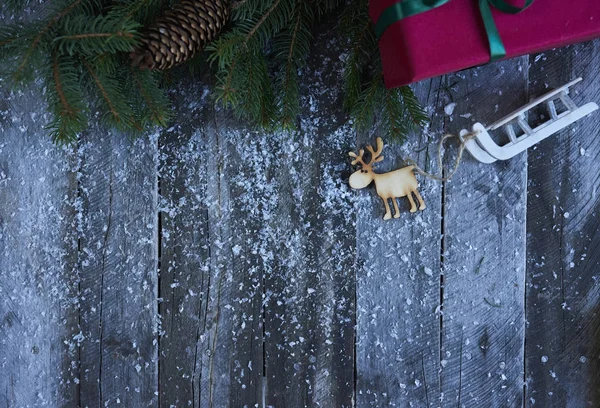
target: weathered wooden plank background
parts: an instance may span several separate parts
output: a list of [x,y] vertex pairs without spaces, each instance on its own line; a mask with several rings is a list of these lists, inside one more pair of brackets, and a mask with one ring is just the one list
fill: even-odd
[[[466,157],[454,179],[445,183],[419,178],[427,210],[410,215],[403,200],[400,220],[382,221],[383,205],[372,189],[355,193],[346,186],[351,170],[346,152],[374,141],[377,130],[357,135],[347,123],[340,102],[342,61],[338,44],[325,29],[303,73],[301,130],[290,134],[263,134],[244,126],[211,104],[209,83],[187,82],[172,94],[178,116],[170,128],[136,142],[100,129],[89,131],[73,149],[52,146],[43,130],[46,116],[42,97],[33,91],[13,92],[3,89],[0,105],[0,406],[13,407],[146,407],[409,407],[600,407],[600,262],[599,249],[600,120],[597,113],[510,161],[486,166]],[[386,145],[381,170],[396,168],[409,156],[435,172],[435,144],[442,132],[456,132],[477,120],[489,123],[549,89],[580,75],[586,79],[573,96],[579,102],[600,101],[600,41],[506,61],[418,83],[414,88],[433,118],[430,129],[403,146]]]
[[[542,144],[529,155],[529,193],[527,219],[528,242],[527,261],[527,301],[526,357],[527,405],[573,407],[596,406],[600,404],[600,288],[598,281],[600,270],[600,201],[598,194],[600,183],[600,165],[598,159],[600,152],[600,121],[596,118],[578,123],[563,133],[552,143]],[[598,74],[600,42],[596,41],[536,56],[537,61],[529,72],[532,92],[539,93],[579,74],[587,79],[585,85],[577,88],[577,100],[600,100],[600,78]]]

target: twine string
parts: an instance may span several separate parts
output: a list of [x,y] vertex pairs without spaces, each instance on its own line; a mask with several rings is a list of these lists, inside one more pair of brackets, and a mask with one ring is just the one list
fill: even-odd
[[461,162],[464,151],[466,147],[466,143],[470,140],[475,138],[479,132],[479,131],[469,133],[465,134],[462,138],[453,168],[448,175],[444,178],[443,153],[444,144],[447,139],[458,137],[457,135],[451,134],[445,134],[441,139],[438,146],[437,155],[437,159],[439,171],[439,174],[430,173],[422,169],[411,157],[406,160],[406,164],[414,166],[414,170],[419,174],[432,179],[443,182],[451,179],[456,172]]

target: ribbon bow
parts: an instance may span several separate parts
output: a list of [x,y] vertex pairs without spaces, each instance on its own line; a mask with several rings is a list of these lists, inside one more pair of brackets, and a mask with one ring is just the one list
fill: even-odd
[[[488,39],[490,49],[491,61],[495,61],[506,57],[506,51],[495,23],[493,17],[491,9],[492,6],[505,13],[512,14],[517,14],[523,11],[532,4],[535,0],[526,0],[522,7],[515,6],[506,2],[505,0],[478,0],[480,11]],[[378,19],[375,25],[376,36],[380,38],[388,27],[394,23],[408,17],[432,10],[447,3],[452,0],[403,0],[395,3],[384,10]]]

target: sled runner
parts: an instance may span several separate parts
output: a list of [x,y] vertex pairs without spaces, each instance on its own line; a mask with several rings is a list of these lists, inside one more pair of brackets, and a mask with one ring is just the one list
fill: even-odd
[[[476,160],[485,163],[491,163],[497,160],[506,160],[511,158],[548,137],[556,133],[599,108],[593,101],[579,108],[569,96],[569,88],[582,80],[582,78],[578,78],[565,85],[541,97],[536,99],[509,115],[487,127],[479,123],[473,125],[472,131],[462,130],[459,135],[464,142],[464,135],[474,132],[478,132],[475,138],[466,141],[465,147]],[[533,129],[527,121],[527,113],[531,110],[544,103],[550,118]],[[509,142],[501,146],[492,139],[489,132],[502,128],[508,137]],[[558,114],[556,101],[562,102],[564,110]]]

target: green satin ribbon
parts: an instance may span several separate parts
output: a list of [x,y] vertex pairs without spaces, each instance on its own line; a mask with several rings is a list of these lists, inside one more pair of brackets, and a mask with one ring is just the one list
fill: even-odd
[[[494,21],[491,9],[492,6],[505,13],[514,14],[522,12],[534,2],[534,0],[526,0],[522,7],[513,6],[504,0],[478,0],[480,11],[489,43],[491,61],[495,61],[506,57],[506,51]],[[388,27],[396,22],[408,17],[432,10],[447,3],[452,0],[404,0],[394,4],[383,11],[375,25],[375,34],[380,38]]]

